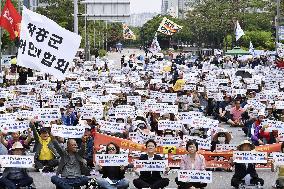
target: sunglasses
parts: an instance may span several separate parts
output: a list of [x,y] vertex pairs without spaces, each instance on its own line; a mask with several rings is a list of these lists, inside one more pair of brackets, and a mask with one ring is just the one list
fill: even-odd
[[108,151],[115,151],[117,149],[115,147],[112,147],[108,148]]

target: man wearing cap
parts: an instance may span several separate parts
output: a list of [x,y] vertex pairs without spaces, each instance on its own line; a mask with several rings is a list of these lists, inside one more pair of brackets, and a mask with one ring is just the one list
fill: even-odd
[[[231,186],[238,188],[241,183],[245,183],[247,185],[252,184],[257,185],[258,183],[263,186],[264,185],[264,181],[263,179],[258,177],[258,175],[256,171],[255,164],[253,163],[235,163],[233,158],[229,160],[232,166],[235,166],[235,173],[232,178],[231,181]],[[250,151],[254,150],[255,146],[248,141],[249,140],[245,140],[236,148],[240,151]]]
[[[8,188],[9,189],[16,189],[22,187],[29,187],[30,189],[34,188],[30,186],[33,182],[33,178],[28,175],[27,170],[26,168],[14,167],[6,167],[4,171],[1,178],[0,179],[0,184],[1,188],[3,186]],[[15,142],[12,147],[12,155],[23,155],[24,153],[24,149],[23,145],[19,142]]]

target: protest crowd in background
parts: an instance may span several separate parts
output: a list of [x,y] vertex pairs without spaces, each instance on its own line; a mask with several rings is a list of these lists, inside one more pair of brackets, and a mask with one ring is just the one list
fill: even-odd
[[[259,178],[256,166],[267,165],[267,160],[272,161],[271,169],[278,172],[279,178],[275,183],[280,189],[283,185],[282,173],[283,165],[283,155],[279,151],[283,135],[282,127],[284,115],[283,73],[268,56],[262,56],[247,60],[245,64],[233,57],[217,55],[213,57],[198,57],[192,62],[183,54],[179,54],[171,60],[156,56],[133,55],[129,56],[123,55],[121,62],[97,58],[93,61],[76,60],[70,69],[65,80],[59,81],[51,75],[33,71],[17,66],[19,77],[15,82],[10,75],[15,75],[12,68],[5,68],[4,81],[0,92],[1,142],[1,164],[5,169],[0,183],[5,183],[8,188],[11,180],[21,185],[22,178],[29,177],[24,184],[33,186],[32,179],[26,172],[26,168],[41,172],[42,174],[54,173],[50,180],[59,188],[70,188],[82,185],[98,185],[102,188],[128,188],[131,181],[136,188],[163,188],[169,185],[167,174],[171,174],[170,170],[180,170],[175,181],[178,188],[203,188],[212,182],[212,166],[209,162],[222,162],[219,168],[227,171],[232,169],[236,172],[231,180],[231,185],[237,188],[242,184],[264,185],[265,178]],[[239,127],[246,140],[239,144],[230,143],[235,134],[230,132],[230,127]],[[24,154],[34,157],[27,166],[25,161],[18,161],[13,171],[13,163],[4,161],[16,154],[22,159]],[[274,149],[279,154],[254,151],[259,147],[270,144],[278,146]],[[125,171],[134,171],[133,181],[125,179]],[[207,153],[225,153],[212,159]],[[123,146],[126,140],[136,145]],[[235,154],[228,155],[232,149]],[[121,64],[121,68],[113,64]],[[105,140],[111,140],[112,142],[102,142]],[[142,150],[146,154],[140,156]],[[141,144],[147,147],[137,147]]]
[[[7,0],[0,18],[0,26],[9,32],[11,40],[18,39],[17,54],[10,60],[2,61],[0,77],[0,163],[1,167],[0,188],[16,189],[21,188],[37,188],[34,178],[28,172],[33,171],[46,176],[46,182],[50,181],[59,189],[87,188],[112,189],[124,189],[134,187],[140,189],[150,188],[154,189],[167,188],[171,182],[179,189],[207,188],[213,181],[215,171],[234,171],[232,178],[223,178],[231,181],[227,188],[263,188],[264,183],[273,177],[261,178],[258,174],[258,168],[272,169],[276,176],[273,187],[279,189],[284,188],[284,112],[284,92],[283,59],[265,50],[259,55],[240,56],[226,56],[218,50],[210,56],[176,53],[161,53],[156,33],[153,42],[146,52],[141,54],[129,54],[118,48],[121,60],[93,57],[91,61],[86,61],[82,52],[73,60],[81,42],[81,36],[66,30],[46,17],[23,7],[22,18],[17,12],[10,0]],[[183,28],[172,21],[164,17],[157,31],[165,35],[172,35]],[[232,143],[233,139],[238,133],[232,133],[230,129],[238,127],[243,136],[243,141]],[[123,33],[125,39],[135,39],[135,34],[124,24]],[[237,20],[236,25],[236,41],[245,34]],[[130,180],[125,174],[129,172],[133,173]],[[175,178],[170,180],[171,173]]]

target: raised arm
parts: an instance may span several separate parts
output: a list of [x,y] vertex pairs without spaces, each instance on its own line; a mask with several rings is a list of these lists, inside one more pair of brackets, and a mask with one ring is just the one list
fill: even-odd
[[30,127],[33,132],[34,138],[36,142],[39,142],[39,135],[35,127],[35,125],[34,120],[31,120],[30,125]]
[[53,137],[52,138],[52,142],[54,146],[54,147],[59,155],[62,157],[64,156],[65,152],[65,151],[59,144],[57,140]]
[[0,131],[0,139],[2,144],[7,148],[8,144],[8,141],[4,139],[2,131]]

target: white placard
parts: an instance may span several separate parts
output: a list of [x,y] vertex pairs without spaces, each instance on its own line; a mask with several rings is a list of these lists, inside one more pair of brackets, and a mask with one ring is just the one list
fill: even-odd
[[234,151],[233,154],[233,158],[235,163],[267,163],[267,152],[262,152],[246,151]]
[[11,132],[24,131],[28,129],[29,127],[29,122],[27,121],[15,121],[11,122],[6,122],[5,124],[1,125],[1,130],[7,132]]
[[192,170],[178,170],[178,181],[184,182],[188,182],[207,183],[212,183],[212,171],[208,171]]
[[137,170],[138,171],[165,171],[166,167],[168,167],[168,160],[135,160],[134,162],[134,166]]
[[216,147],[216,152],[231,151],[237,150],[237,146],[239,145],[233,144],[217,144]]
[[123,165],[124,166],[128,165],[128,154],[95,154],[96,163],[101,166],[119,166]]
[[34,156],[16,155],[0,155],[0,161],[1,167],[10,167],[27,168],[33,168],[34,162]]
[[64,138],[80,138],[84,135],[85,129],[85,127],[83,126],[74,126],[58,125],[53,124],[51,128],[51,132],[53,136],[58,136]]
[[168,129],[173,130],[182,130],[182,124],[180,122],[176,121],[160,120],[159,119],[158,126],[158,130],[164,130]]

